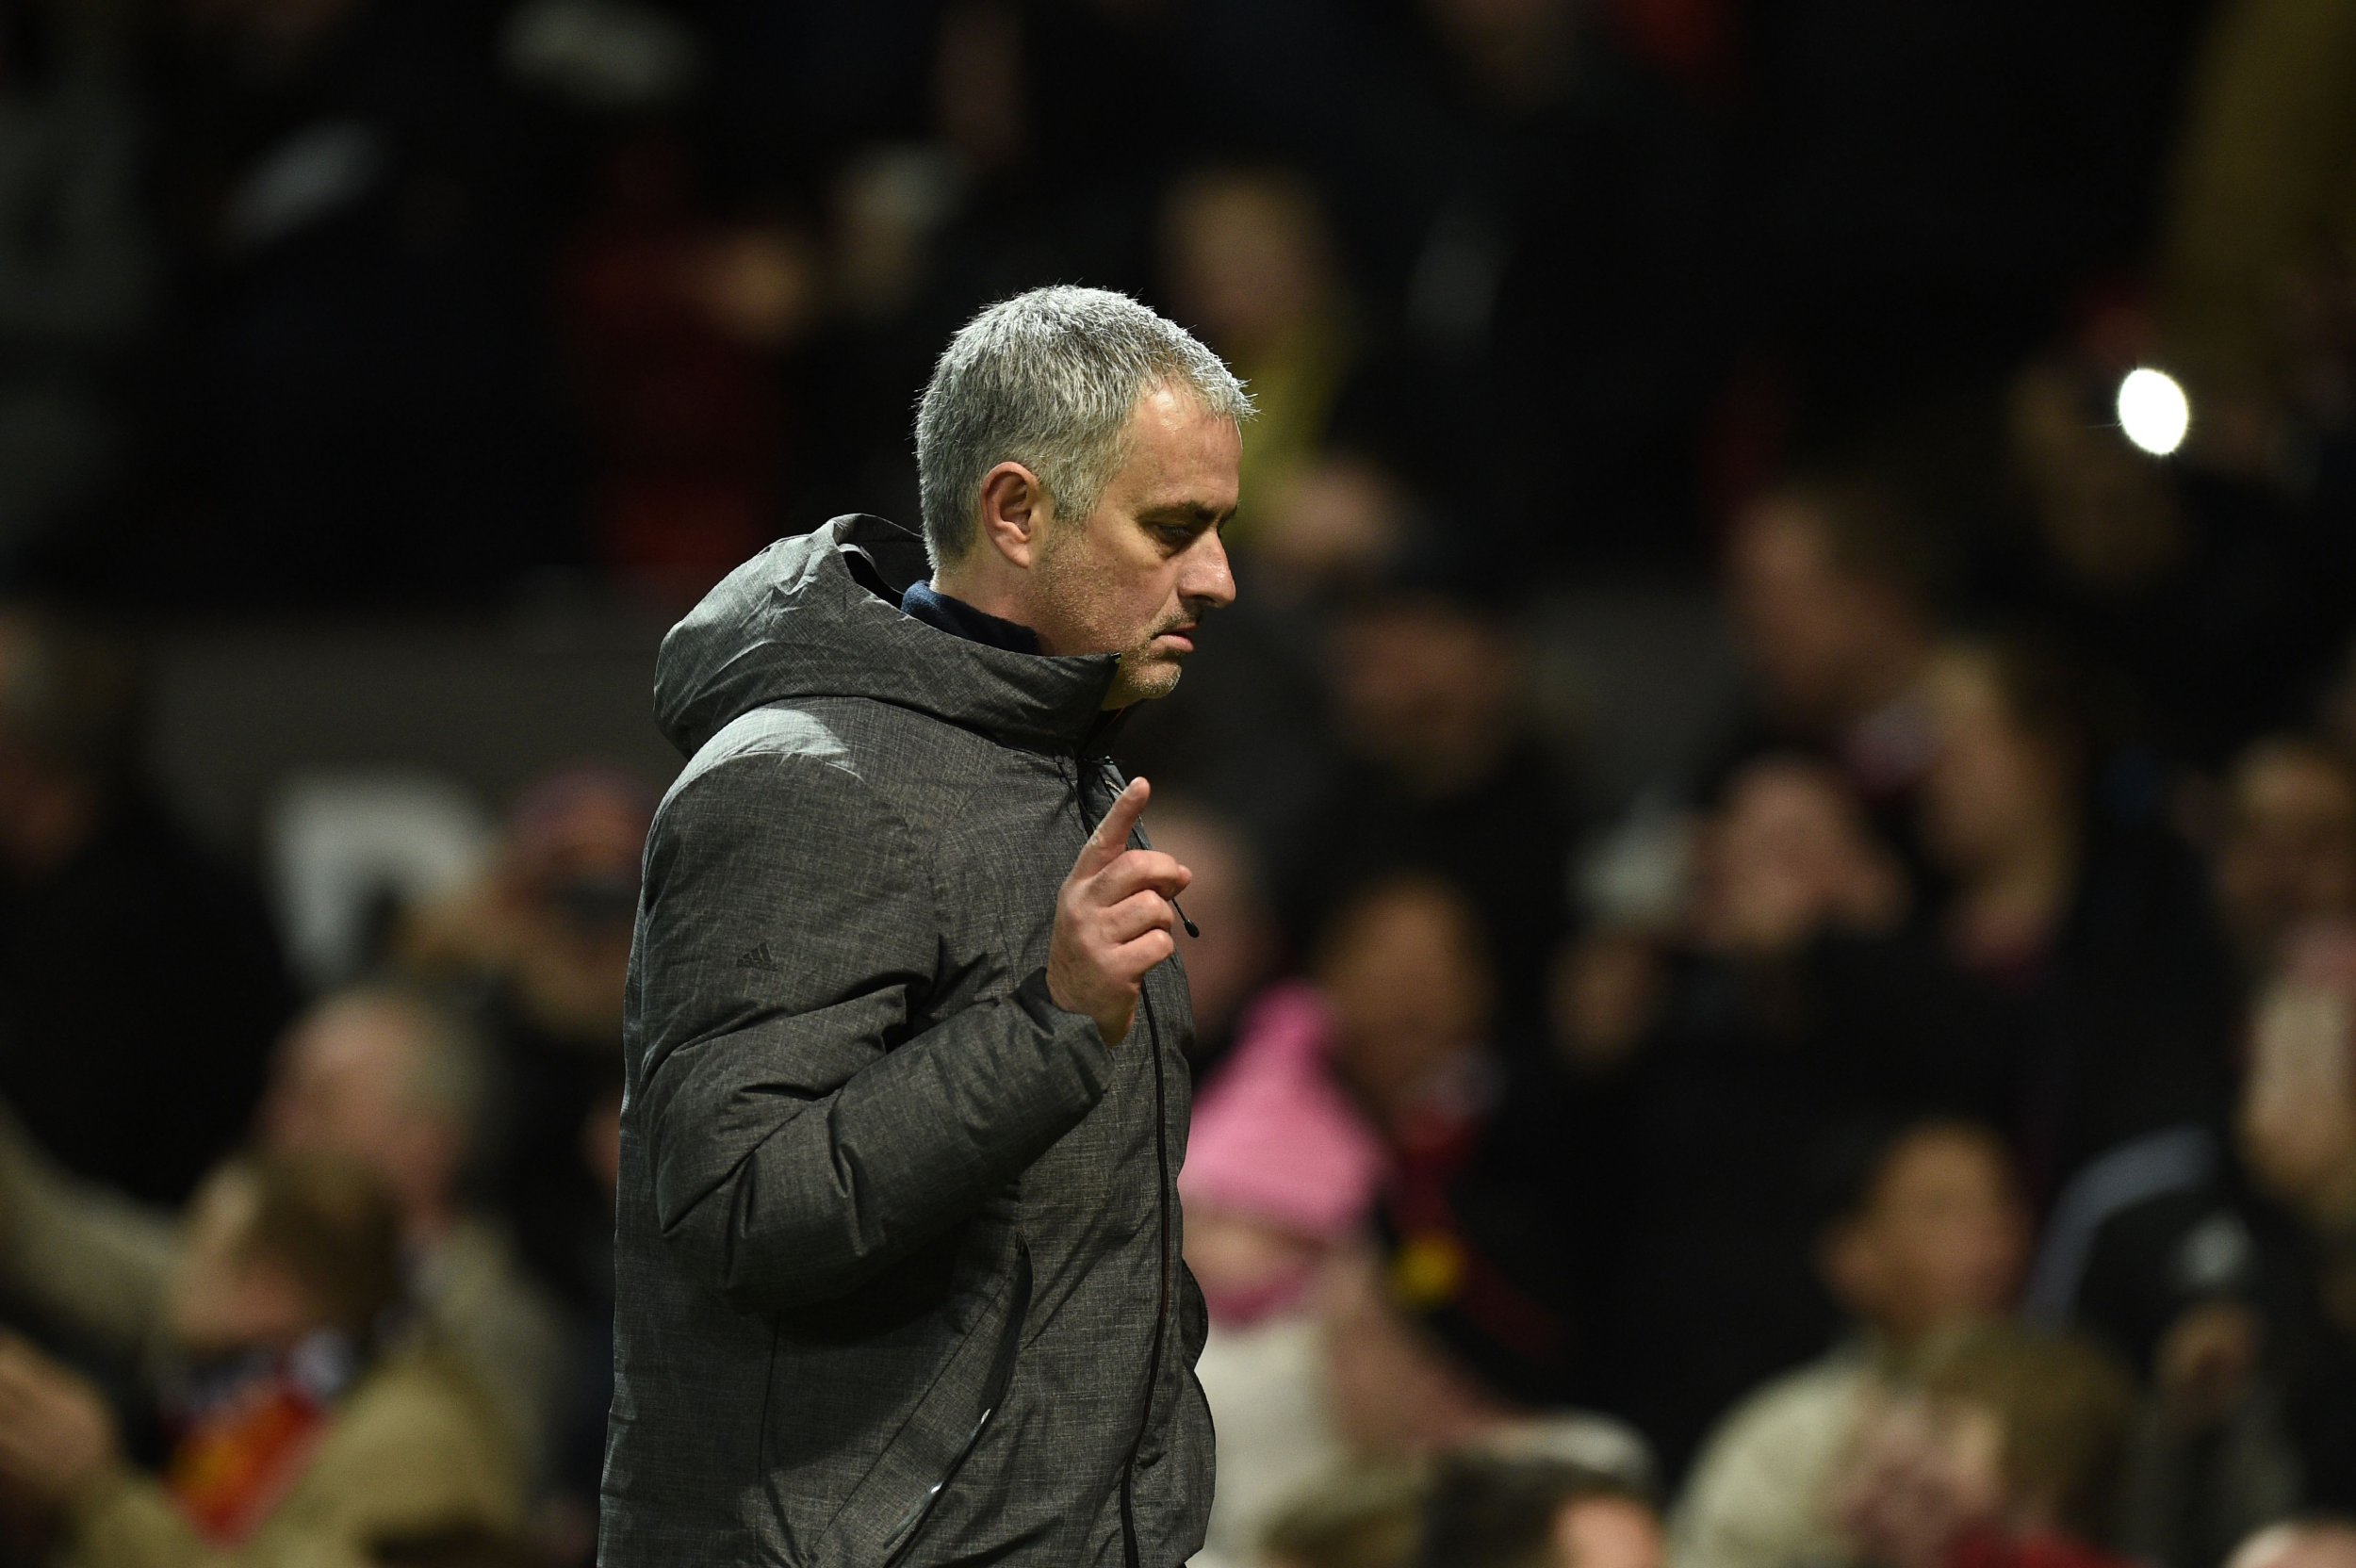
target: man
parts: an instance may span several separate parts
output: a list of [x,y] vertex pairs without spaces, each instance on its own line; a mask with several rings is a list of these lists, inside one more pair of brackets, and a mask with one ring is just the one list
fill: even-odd
[[570,1331],[558,1304],[531,1275],[507,1225],[466,1199],[467,1177],[478,1167],[493,1087],[485,1042],[432,996],[397,985],[357,985],[321,999],[282,1042],[256,1127],[263,1149],[277,1154],[323,1154],[357,1159],[384,1181],[400,1211],[408,1292],[423,1327],[476,1378],[507,1424],[531,1480],[547,1480],[552,1442],[567,1419],[586,1423],[589,1400],[571,1391]]
[[182,1368],[169,1413],[173,1450],[161,1476],[130,1465],[113,1416],[96,1389],[13,1336],[0,1336],[0,1511],[33,1523],[50,1537],[58,1568],[217,1568],[363,1563],[375,1542],[452,1531],[508,1532],[521,1523],[523,1487],[499,1425],[458,1366],[414,1338],[384,1342],[382,1330],[401,1291],[399,1208],[368,1167],[336,1156],[265,1154],[233,1157],[199,1188],[171,1276],[161,1327]]
[[133,652],[103,634],[46,612],[13,605],[0,611],[0,1096],[67,1168],[154,1202],[180,1206],[215,1159],[242,1131],[265,1075],[268,1047],[293,1011],[276,937],[259,891],[197,844],[159,801],[145,763],[145,680]]
[[[427,996],[392,985],[357,985],[324,996],[287,1033],[278,1050],[258,1119],[259,1150],[270,1157],[349,1159],[370,1170],[391,1197],[400,1221],[405,1289],[420,1328],[483,1386],[532,1479],[539,1474],[565,1394],[565,1327],[554,1305],[525,1273],[504,1229],[465,1202],[461,1191],[487,1094],[481,1043]],[[67,1173],[0,1103],[0,1298],[31,1309],[45,1325],[111,1363],[153,1362],[167,1337],[171,1282],[187,1249],[182,1216]]]
[[1724,761],[1726,768],[1763,750],[1799,749],[1833,762],[1877,820],[1905,835],[1910,801],[1931,757],[1919,687],[1937,645],[1939,600],[1948,564],[1927,529],[1889,486],[1868,477],[1792,477],[1765,491],[1737,520],[1722,565],[1726,601],[1756,686],[1755,708]]
[[2301,734],[2262,736],[2239,753],[2224,778],[2222,822],[2212,858],[2212,877],[2220,922],[2245,982],[2259,984],[2272,972],[2301,927],[2356,917],[2356,770],[2328,746]]
[[1694,1568],[1777,1568],[1847,1560],[1830,1498],[1833,1478],[1861,1417],[1892,1366],[1944,1328],[2003,1315],[2010,1309],[2030,1237],[2008,1155],[1992,1134],[1971,1123],[1933,1119],[1866,1135],[1845,1167],[1818,1256],[1824,1282],[1863,1331],[1859,1339],[1773,1381],[1736,1407],[1713,1433],[1690,1477],[1675,1518],[1676,1562]]
[[1185,1149],[1189,1013],[1172,930],[1187,870],[1132,841],[1147,785],[1124,783],[1103,750],[1121,709],[1173,688],[1202,616],[1235,594],[1218,530],[1235,508],[1244,392],[1217,358],[1184,332],[1120,295],[1054,287],[993,305],[958,333],[934,369],[916,424],[930,582],[910,535],[860,515],[772,547],[728,578],[666,638],[655,681],[658,716],[690,760],[653,825],[630,979],[617,1234],[616,1385],[605,1474],[602,1561],[610,1568],[763,1562],[849,1568],[985,1561],[1173,1568],[1199,1546],[1210,1499],[1209,1415],[1190,1371],[1205,1329],[1200,1295],[1183,1266],[1175,1177]]

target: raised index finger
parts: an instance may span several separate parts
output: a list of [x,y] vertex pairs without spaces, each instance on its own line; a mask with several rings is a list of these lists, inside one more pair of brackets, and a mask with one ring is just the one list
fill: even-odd
[[1075,877],[1092,876],[1122,853],[1134,827],[1141,816],[1150,793],[1150,783],[1141,776],[1131,781],[1114,802],[1078,854],[1072,873]]

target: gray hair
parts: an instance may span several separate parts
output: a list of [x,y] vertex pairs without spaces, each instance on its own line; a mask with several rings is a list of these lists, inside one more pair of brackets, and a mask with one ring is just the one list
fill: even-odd
[[937,569],[961,559],[973,543],[980,484],[1000,463],[1017,462],[1037,475],[1061,516],[1085,516],[1124,458],[1123,432],[1139,400],[1161,384],[1191,388],[1210,413],[1239,424],[1254,411],[1242,384],[1215,353],[1189,333],[1128,296],[1099,289],[1058,286],[1031,290],[987,307],[955,335],[941,356],[918,405],[916,441],[924,528],[928,554]]

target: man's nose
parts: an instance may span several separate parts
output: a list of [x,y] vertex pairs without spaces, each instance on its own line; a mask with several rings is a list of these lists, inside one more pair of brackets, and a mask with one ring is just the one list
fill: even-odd
[[1189,556],[1179,584],[1180,596],[1191,602],[1200,602],[1215,608],[1224,608],[1234,601],[1235,590],[1229,561],[1221,539],[1216,531],[1205,531],[1199,538]]

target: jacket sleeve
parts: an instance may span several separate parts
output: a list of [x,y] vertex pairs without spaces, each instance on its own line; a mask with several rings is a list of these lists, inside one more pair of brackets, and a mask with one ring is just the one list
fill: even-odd
[[180,1248],[179,1225],[173,1216],[73,1175],[53,1163],[6,1104],[0,1104],[0,1288],[119,1353],[133,1354],[151,1349],[161,1329],[165,1300]]
[[683,1268],[747,1311],[774,1310],[837,1298],[947,1230],[1039,1156],[1102,1098],[1110,1057],[1091,1021],[1054,1006],[1038,973],[911,1035],[941,958],[943,921],[930,863],[908,826],[850,771],[810,756],[761,753],[723,760],[689,781],[667,803],[650,836],[634,998],[639,1071],[625,1133],[642,1138],[659,1227]]

